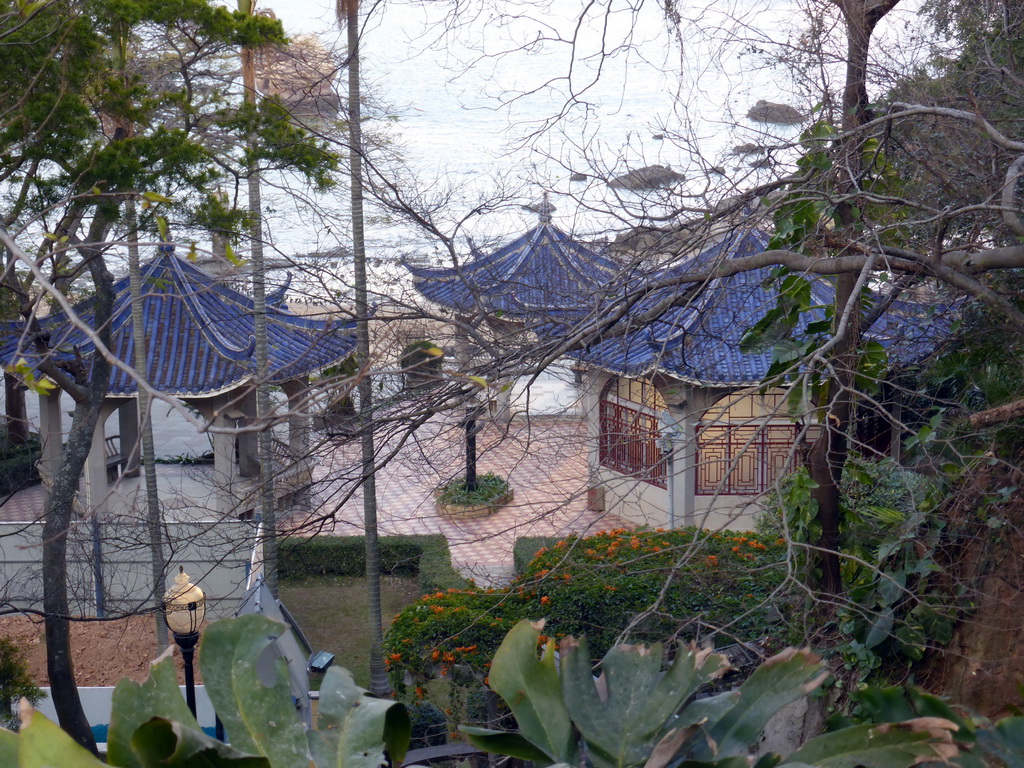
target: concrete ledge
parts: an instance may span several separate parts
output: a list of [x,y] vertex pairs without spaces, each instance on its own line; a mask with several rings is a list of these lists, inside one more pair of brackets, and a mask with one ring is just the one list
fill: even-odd
[[439,498],[442,493],[436,489],[434,493],[435,499],[435,507],[438,513],[454,520],[465,520],[485,517],[493,514],[514,500],[514,490],[510,489],[507,493],[503,495],[490,504],[466,505],[440,503]]

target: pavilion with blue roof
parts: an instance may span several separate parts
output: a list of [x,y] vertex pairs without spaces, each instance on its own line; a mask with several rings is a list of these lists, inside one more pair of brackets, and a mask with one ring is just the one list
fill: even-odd
[[[571,354],[585,371],[583,412],[595,437],[589,453],[590,505],[645,525],[702,524],[709,527],[750,527],[758,499],[782,472],[796,465],[799,452],[815,437],[818,426],[792,422],[785,407],[783,389],[757,394],[773,362],[772,344],[759,351],[740,351],[740,340],[778,301],[778,282],[769,267],[706,280],[689,298],[650,321],[628,325]],[[676,277],[713,271],[714,265],[765,251],[769,237],[757,228],[739,226],[711,237],[706,248],[669,266],[625,269],[611,258],[572,240],[551,225],[551,207],[545,198],[539,226],[489,255],[477,253],[466,264],[446,269],[410,268],[419,293],[465,319],[486,319],[496,314],[526,324],[538,334],[559,334],[574,323],[597,318],[615,308],[616,298],[635,292],[639,298],[630,310],[633,318],[678,296]],[[948,333],[950,322],[919,303],[896,299],[873,323],[866,337],[880,343],[897,366],[910,364],[930,354]],[[826,308],[833,303],[834,283],[825,277],[812,280],[812,309],[801,317],[802,325],[827,320]],[[870,450],[886,450],[889,437],[880,435]]]
[[[142,266],[142,302],[147,370],[138,374],[154,389],[196,407],[211,426],[231,431],[212,431],[218,513],[237,514],[245,503],[235,491],[239,479],[259,475],[254,431],[236,431],[255,417],[255,320],[253,300],[173,254],[173,246],[163,246],[157,257]],[[354,323],[300,316],[285,309],[282,296],[268,302],[267,317],[270,382],[283,388],[289,399],[289,452],[298,458],[307,455],[308,427],[297,406],[304,399],[309,376],[346,360],[355,349]],[[139,465],[138,386],[134,371],[135,337],[128,277],[115,283],[116,298],[112,315],[110,352],[126,367],[112,365],[106,406],[98,424],[84,472],[85,505],[92,510],[101,506],[106,495],[111,454],[116,452],[128,476],[137,475]],[[91,338],[61,312],[39,320],[40,335],[47,340],[45,350],[23,340],[21,324],[8,324],[0,355],[5,366],[21,358],[34,368],[45,354],[62,367],[89,363],[97,352]],[[40,396],[40,435],[43,446],[41,469],[53,471],[58,463],[62,440],[60,393]],[[116,411],[119,425],[119,446],[107,438],[103,423]],[[77,305],[75,312],[88,328],[93,326],[90,300]]]
[[[604,338],[575,353],[578,360],[587,367],[586,414],[598,439],[590,452],[590,496],[593,503],[639,523],[750,529],[761,498],[779,476],[798,465],[800,452],[814,440],[820,427],[791,420],[782,388],[760,391],[773,361],[772,343],[757,351],[741,351],[741,339],[778,301],[778,280],[772,278],[772,266],[708,280],[688,301],[621,335]],[[929,307],[912,301],[894,300],[864,335],[882,345],[897,368],[912,364],[931,354],[949,334],[950,322],[943,306]],[[656,286],[688,273],[707,273],[723,261],[754,255],[767,249],[769,237],[756,228],[734,228],[690,259],[648,275],[648,284]],[[801,316],[801,326],[829,320],[825,310],[834,302],[834,284],[829,278],[811,278],[812,308]],[[859,450],[884,454],[899,446],[891,441],[890,419],[874,419],[885,424],[860,438]],[[655,288],[634,307],[637,314],[660,303],[677,288]]]
[[428,300],[463,318],[493,321],[497,319],[530,326],[541,324],[573,322],[589,315],[604,301],[606,287],[621,273],[621,267],[612,260],[565,234],[551,223],[554,207],[546,197],[537,208],[539,223],[526,233],[491,253],[485,254],[474,248],[470,259],[463,264],[439,268],[405,265],[412,275],[414,287]]

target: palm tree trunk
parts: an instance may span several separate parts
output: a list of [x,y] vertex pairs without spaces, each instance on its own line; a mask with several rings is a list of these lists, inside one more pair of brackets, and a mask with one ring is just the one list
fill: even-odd
[[[263,532],[262,538],[264,579],[272,594],[278,596],[277,551],[277,530],[272,449],[272,432],[270,428],[271,402],[270,392],[265,267],[260,175],[256,162],[251,162],[248,169],[248,203],[250,215],[250,235],[254,310],[256,367],[255,378],[257,388],[256,413],[260,428],[258,435],[258,450],[260,470],[260,503]],[[255,104],[255,50],[245,47],[242,52],[242,70],[246,103]],[[250,15],[255,11],[255,2],[248,5]]]
[[[140,421],[141,451],[147,511],[146,519],[150,537],[152,588],[152,602],[155,619],[155,639],[158,652],[168,645],[168,633],[162,610],[165,567],[162,520],[158,491],[155,458],[155,449],[150,408],[152,400],[143,387],[138,387],[138,413]],[[130,199],[127,204],[129,271],[129,280],[132,309],[134,348],[134,364],[137,374],[145,380],[148,375],[148,364],[142,301],[140,257],[137,236],[135,203]]]
[[343,20],[347,27],[350,177],[355,303],[357,322],[357,357],[364,370],[358,385],[361,446],[366,573],[369,620],[371,631],[370,672],[370,692],[385,696],[390,690],[382,653],[382,612],[380,590],[380,562],[377,517],[377,500],[375,482],[375,445],[373,427],[372,382],[366,371],[370,365],[369,315],[363,209],[361,112],[361,97],[359,55],[359,0],[340,0],[338,8],[339,21]]

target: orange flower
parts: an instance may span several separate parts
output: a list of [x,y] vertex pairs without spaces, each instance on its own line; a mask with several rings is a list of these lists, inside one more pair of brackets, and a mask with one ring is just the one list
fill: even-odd
[[718,560],[717,556],[713,555],[709,555],[706,559],[708,565],[714,566],[718,566]]
[[391,653],[388,658],[393,662],[397,662],[401,661],[401,654],[399,653]]
[[442,606],[436,605],[438,606],[433,606],[432,609],[434,613],[441,613],[445,610],[443,606]]
[[739,546],[735,546],[731,548],[733,552],[738,553],[740,552],[740,548]]
[[416,686],[415,691],[415,695],[417,699],[421,699],[425,698],[426,692],[424,688],[420,686]]
[[432,660],[436,661],[440,658],[440,654],[439,650],[434,650],[431,655]]
[[550,597],[545,595],[546,596],[542,596],[540,600],[541,604],[546,605],[550,604],[551,600]]

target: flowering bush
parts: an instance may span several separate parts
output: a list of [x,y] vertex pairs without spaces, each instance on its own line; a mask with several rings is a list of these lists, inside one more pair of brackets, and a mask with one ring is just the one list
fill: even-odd
[[[725,637],[748,641],[773,633],[769,615],[785,581],[787,549],[781,539],[766,541],[752,533],[710,532],[690,528],[671,531],[618,529],[583,538],[569,537],[540,552],[508,589],[453,589],[428,595],[398,613],[385,638],[386,656],[395,686],[401,687],[407,676],[417,683],[442,675],[485,681],[490,661],[507,631],[521,619],[547,618],[546,633],[553,638],[586,634],[595,657],[603,655],[628,625],[631,642],[649,642],[673,636],[695,640],[716,632]],[[664,591],[663,599],[654,611],[647,611]]]

